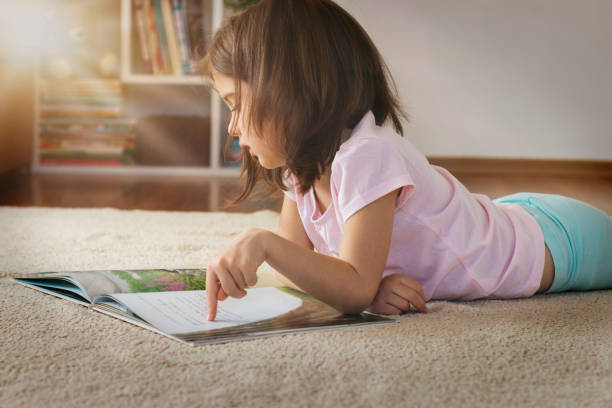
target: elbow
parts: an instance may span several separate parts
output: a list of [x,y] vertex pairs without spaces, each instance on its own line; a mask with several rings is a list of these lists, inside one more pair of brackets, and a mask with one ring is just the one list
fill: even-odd
[[343,307],[342,310],[339,310],[340,313],[348,315],[358,315],[362,313],[362,312],[368,307],[363,305],[358,305],[346,307]]
[[346,299],[339,308],[336,309],[343,314],[354,315],[358,315],[365,311],[369,307],[373,301],[375,295],[371,296],[368,295],[364,297],[356,297],[352,299]]
[[370,306],[371,302],[367,302],[359,301],[360,302],[349,303],[342,305],[338,310],[340,313],[350,315],[358,315],[363,312]]
[[348,296],[343,299],[340,303],[341,306],[335,309],[344,314],[357,315],[365,311],[373,302],[378,291],[380,283],[380,279],[376,280],[371,280],[359,279],[355,288],[355,290],[350,290],[346,292]]

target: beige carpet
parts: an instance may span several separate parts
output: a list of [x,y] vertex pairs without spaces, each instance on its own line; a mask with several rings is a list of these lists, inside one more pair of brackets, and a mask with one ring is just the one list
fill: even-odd
[[[234,233],[251,226],[275,229],[278,215],[269,211],[252,214],[128,211],[109,209],[61,209],[0,207],[0,292],[0,407],[38,406],[220,406],[262,407],[267,406],[324,407],[382,406],[541,407],[612,407],[612,291],[542,295],[523,300],[458,302],[430,301],[430,314],[405,314],[398,325],[296,334],[194,348],[64,300],[12,283],[5,278],[23,272],[58,270],[202,266]],[[260,271],[260,284],[276,284],[270,269],[264,266]]]

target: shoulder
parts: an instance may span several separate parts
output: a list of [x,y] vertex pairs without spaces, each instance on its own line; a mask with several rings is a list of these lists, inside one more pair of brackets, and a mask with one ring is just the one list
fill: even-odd
[[411,172],[411,150],[404,142],[403,138],[390,127],[380,127],[375,124],[373,113],[369,112],[355,128],[348,140],[341,145],[332,163],[331,182],[332,194],[336,194],[340,213],[344,220],[366,205],[397,189],[402,188],[405,193],[402,200],[398,204],[402,205],[412,192],[414,184]]
[[332,162],[332,178],[339,177],[347,171],[354,171],[360,169],[370,172],[387,167],[408,164],[410,148],[406,140],[389,126],[377,126],[372,112],[368,112],[353,130],[349,139],[341,145]]

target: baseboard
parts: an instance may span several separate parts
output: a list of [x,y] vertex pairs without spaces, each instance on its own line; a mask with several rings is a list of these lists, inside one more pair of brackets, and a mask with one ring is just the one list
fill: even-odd
[[[475,175],[516,176],[524,175],[529,176],[585,177],[612,178],[612,161],[574,160],[530,159],[498,158],[463,157],[426,157],[431,164],[446,168],[452,173]],[[29,166],[21,166],[0,173],[0,177],[10,177],[29,172]]]
[[452,174],[457,173],[475,175],[494,175],[498,176],[509,175],[516,176],[520,175],[531,176],[585,177],[591,177],[612,178],[612,161],[576,160],[536,159],[492,158],[462,157],[428,157],[429,163],[448,169]]
[[3,180],[10,180],[18,178],[26,174],[30,173],[30,163],[24,164],[19,166],[1,170],[0,173],[0,185],[2,185]]

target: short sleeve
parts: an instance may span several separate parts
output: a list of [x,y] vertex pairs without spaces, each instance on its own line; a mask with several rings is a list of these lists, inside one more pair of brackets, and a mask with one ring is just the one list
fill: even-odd
[[405,205],[414,189],[414,183],[409,171],[408,160],[396,146],[383,138],[372,137],[363,139],[338,153],[332,169],[332,183],[337,193],[340,214],[344,222],[362,208],[394,190],[401,188],[401,192],[396,202],[396,210]]

